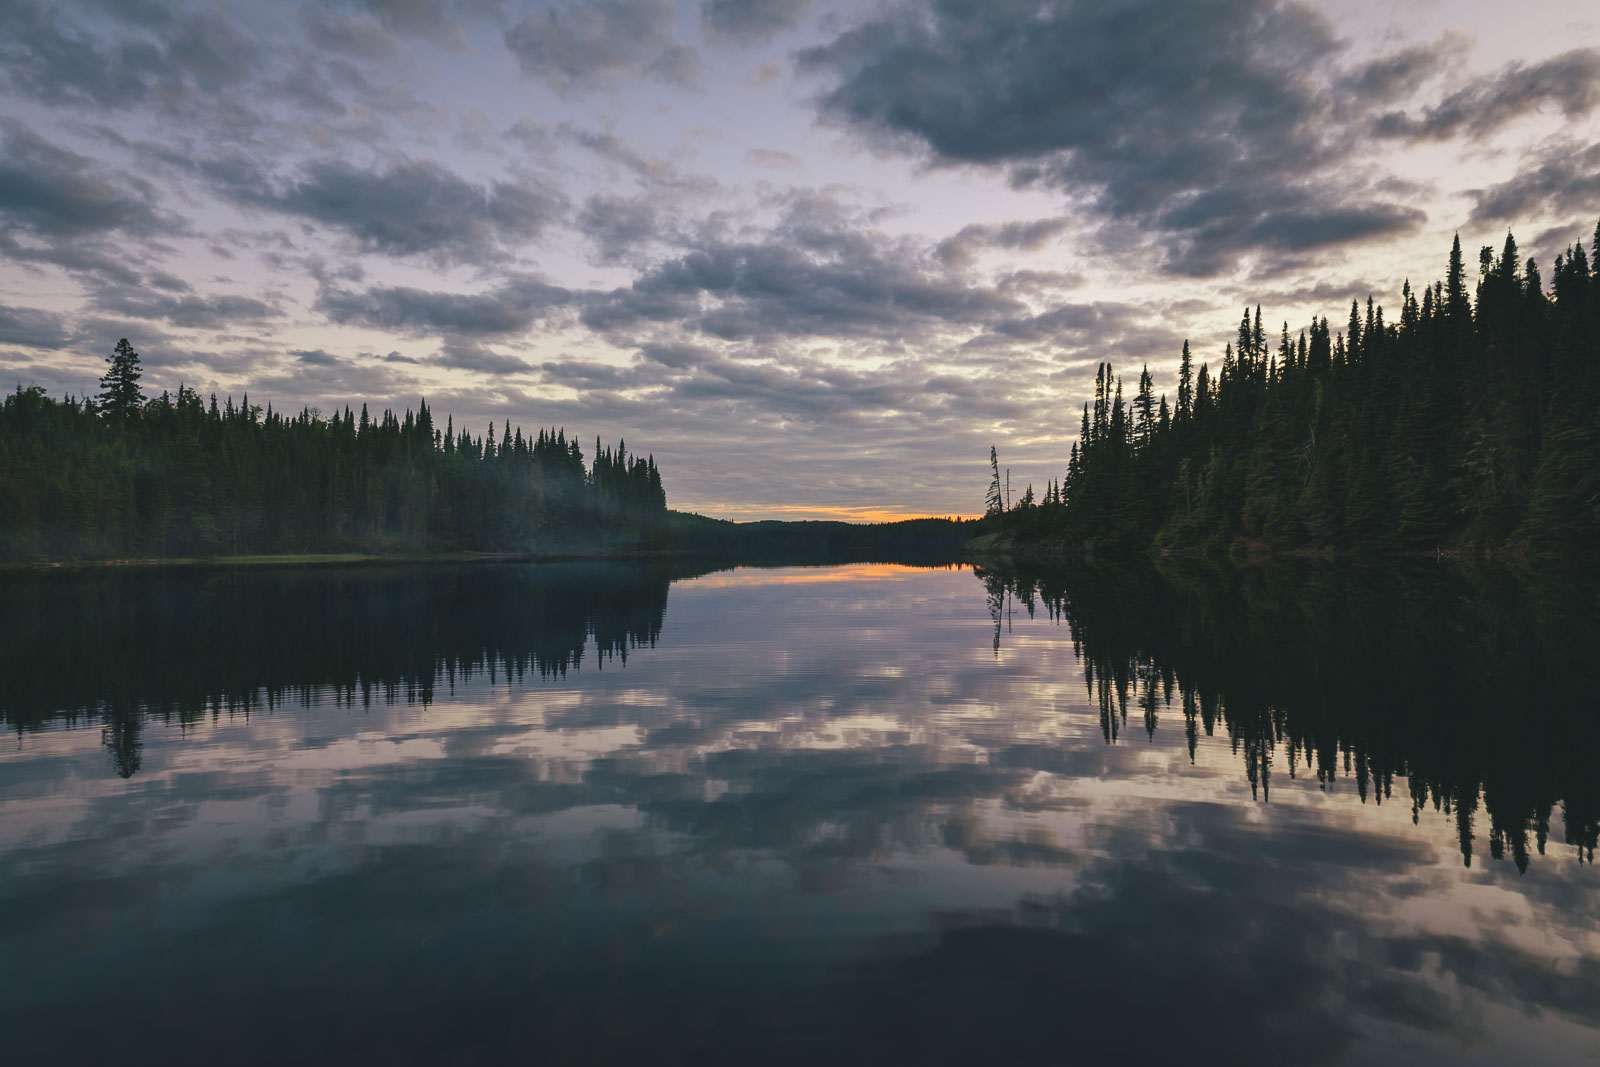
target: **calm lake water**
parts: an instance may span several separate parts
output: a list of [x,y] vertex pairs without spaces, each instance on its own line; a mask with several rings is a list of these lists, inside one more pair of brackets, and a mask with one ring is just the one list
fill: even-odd
[[1442,572],[1098,572],[1019,576],[883,565],[672,571],[657,566],[478,566],[10,576],[0,588],[0,1041],[7,1063],[1352,1063],[1594,1063],[1600,1056],[1600,880],[1592,866],[1600,808],[1595,585]]

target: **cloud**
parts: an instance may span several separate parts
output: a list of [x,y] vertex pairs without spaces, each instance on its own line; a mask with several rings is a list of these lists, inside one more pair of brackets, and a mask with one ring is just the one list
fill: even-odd
[[656,214],[649,199],[644,197],[629,198],[610,194],[594,194],[588,198],[576,219],[577,228],[595,243],[600,263],[614,264],[638,257],[641,250],[653,240],[656,232]]
[[321,348],[312,350],[290,350],[288,354],[296,359],[301,364],[312,366],[331,366],[339,364],[341,360]]
[[725,340],[818,337],[906,339],[938,326],[966,327],[1021,310],[1015,299],[952,277],[928,256],[920,242],[896,239],[870,229],[828,197],[802,191],[793,195],[781,222],[769,232],[744,240],[703,239],[695,249],[641,273],[630,286],[590,298],[581,314],[583,323],[603,333],[632,331],[651,324],[671,323]]
[[407,161],[382,170],[366,170],[337,160],[305,165],[296,179],[274,188],[247,164],[220,164],[212,168],[222,189],[241,203],[306,219],[349,234],[363,251],[399,256],[426,255],[446,261],[480,263],[498,257],[505,245],[535,238],[559,213],[560,195],[534,182],[469,182],[433,161]]
[[546,382],[583,390],[600,389],[627,389],[640,385],[640,376],[637,369],[604,362],[568,359],[540,363],[539,369]]
[[372,61],[388,61],[400,51],[393,36],[373,20],[317,6],[304,6],[297,13],[305,39],[320,51]]
[[1526,160],[1515,176],[1499,184],[1470,192],[1475,201],[1471,217],[1475,223],[1522,218],[1538,213],[1588,218],[1596,214],[1600,198],[1600,142],[1583,147],[1569,142],[1562,142]]
[[701,0],[700,9],[702,30],[708,39],[746,45],[758,43],[795,26],[808,14],[812,6],[812,0]]
[[1415,91],[1431,79],[1439,75],[1448,64],[1461,58],[1466,42],[1460,37],[1449,35],[1437,43],[1413,45],[1388,53],[1344,74],[1337,82],[1337,90],[1341,96],[1352,98],[1364,104],[1375,102],[1385,104]]
[[360,397],[376,400],[409,391],[414,382],[406,368],[386,365],[395,362],[363,354],[353,357],[341,356],[321,348],[289,350],[287,362],[265,353],[252,359],[250,388],[253,394],[279,397],[286,407],[297,408],[311,398]]
[[1600,105],[1600,49],[1575,49],[1533,65],[1513,63],[1497,74],[1475,78],[1415,119],[1397,110],[1380,115],[1372,126],[1378,136],[1416,140],[1441,140],[1458,136],[1481,138],[1546,105],[1553,105],[1567,119],[1585,118]]
[[177,226],[154,208],[154,190],[148,182],[129,175],[112,173],[86,157],[51,144],[14,119],[0,115],[0,131],[5,135],[0,143],[0,228],[18,227],[45,238],[63,238],[114,232],[143,237],[173,231]]
[[716,351],[705,346],[679,343],[648,343],[640,346],[639,352],[642,359],[675,370],[685,370],[717,358]]
[[431,361],[440,366],[450,367],[487,374],[500,375],[526,373],[531,369],[526,362],[518,358],[497,352],[474,342],[453,341],[445,344]]
[[774,170],[800,170],[804,165],[800,158],[790,153],[779,150],[764,148],[752,148],[745,153],[745,161],[752,166]]
[[283,311],[275,304],[252,297],[233,294],[202,295],[190,292],[171,292],[152,287],[99,284],[91,287],[89,305],[97,311],[116,317],[143,320],[165,320],[180,328],[227,331],[249,324],[257,324],[283,315]]
[[1026,251],[1036,251],[1066,230],[1068,224],[1066,219],[1042,219],[1026,222],[1013,222],[1001,224],[971,224],[937,245],[936,254],[947,267],[959,268],[969,266],[980,251],[989,248]]
[[186,11],[174,5],[97,4],[101,24],[93,31],[69,21],[66,5],[42,0],[10,0],[0,7],[0,82],[15,92],[47,101],[119,110],[152,104],[168,109],[234,88],[260,67],[258,45],[219,8]]
[[701,74],[701,60],[693,48],[676,40],[676,13],[671,0],[595,0],[528,14],[505,31],[504,41],[525,74],[543,80],[561,92],[609,87],[626,78],[644,77],[684,86],[698,85]]
[[832,80],[815,100],[823,116],[850,126],[886,147],[927,153],[935,163],[1005,168],[1015,183],[1050,185],[1106,215],[1167,236],[1167,267],[1189,274],[1228,271],[1242,255],[1261,250],[1301,250],[1415,229],[1424,215],[1381,194],[1348,161],[1349,130],[1329,129],[1338,98],[1329,88],[1341,45],[1325,18],[1307,6],[1263,0],[1132,0],[1116,3],[945,0],[924,14],[897,8],[800,54],[801,68]]
[[479,293],[459,293],[394,286],[377,286],[360,292],[325,285],[320,291],[315,305],[334,322],[367,326],[412,335],[446,335],[486,336],[521,334],[574,301],[575,293],[530,277],[515,278],[490,291]]
[[0,303],[0,345],[8,345],[53,350],[65,348],[70,340],[63,315],[41,309],[12,307]]
[[354,5],[371,12],[386,29],[420,38],[438,46],[462,52],[467,46],[459,24],[461,14],[468,6],[446,0],[353,0]]

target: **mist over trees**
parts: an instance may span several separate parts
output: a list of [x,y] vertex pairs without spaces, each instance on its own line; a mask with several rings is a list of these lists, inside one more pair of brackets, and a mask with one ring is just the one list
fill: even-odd
[[308,408],[290,416],[228,397],[222,404],[186,388],[145,402],[139,393],[137,354],[124,338],[111,358],[99,399],[50,399],[40,387],[19,387],[0,403],[0,560],[77,559],[351,551],[418,552],[561,552],[575,546],[653,546],[665,538],[667,508],[660,472],[653,459],[599,444],[588,466],[578,441],[557,428],[526,435],[508,422],[475,437],[449,419],[440,428],[425,401],[401,415],[344,409],[326,417]]
[[990,488],[987,526],[1072,551],[1090,549],[1203,548],[1242,541],[1276,547],[1406,550],[1517,544],[1543,552],[1584,551],[1600,546],[1600,262],[1591,263],[1581,241],[1556,258],[1549,290],[1534,259],[1523,260],[1510,233],[1501,249],[1482,248],[1474,287],[1457,237],[1443,279],[1416,291],[1406,283],[1396,317],[1372,300],[1353,302],[1343,325],[1322,317],[1297,334],[1266,327],[1260,307],[1248,309],[1216,369],[1183,348],[1175,404],[1156,394],[1147,366],[1128,395],[1110,363],[1102,363],[1062,480],[1050,482],[1038,502],[1005,507]]

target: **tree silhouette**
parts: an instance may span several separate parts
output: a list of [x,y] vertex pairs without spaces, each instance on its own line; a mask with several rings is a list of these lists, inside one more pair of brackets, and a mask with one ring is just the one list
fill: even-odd
[[991,446],[990,460],[992,475],[991,481],[986,500],[986,514],[1001,515],[1005,510],[1005,501],[1001,475],[998,465],[997,452],[995,447]]
[[1269,352],[1260,308],[1246,308],[1215,376],[1183,344],[1175,407],[1169,408],[1145,368],[1131,406],[1123,402],[1121,380],[1102,362],[1061,486],[1062,508],[989,509],[988,524],[1061,551],[1225,548],[1230,545],[1377,551],[1421,551],[1470,546],[1567,553],[1600,551],[1600,274],[1579,242],[1557,257],[1548,293],[1536,262],[1523,260],[1510,234],[1499,251],[1483,248],[1475,290],[1467,276],[1459,236],[1452,243],[1444,280],[1416,294],[1404,285],[1399,316],[1388,317],[1374,298],[1352,299],[1343,331],[1334,332],[1326,316],[1313,319],[1295,342],[1285,322],[1275,351]]
[[99,397],[103,409],[108,417],[122,421],[139,412],[143,402],[142,393],[138,383],[141,376],[138,353],[134,351],[129,341],[124,337],[118,341],[112,354],[106,358],[108,369],[100,380],[101,392]]
[[545,552],[659,546],[667,539],[666,498],[658,468],[619,444],[587,471],[581,449],[560,430],[542,431],[533,439],[507,424],[498,441],[461,434],[450,440],[434,429],[433,413],[424,400],[416,413],[385,411],[375,419],[363,404],[359,420],[348,406],[325,417],[305,408],[293,415],[213,396],[208,405],[188,387],[140,404],[136,352],[123,340],[107,375],[104,407],[71,398],[54,401],[37,388],[21,388],[0,401],[0,560],[310,552]]

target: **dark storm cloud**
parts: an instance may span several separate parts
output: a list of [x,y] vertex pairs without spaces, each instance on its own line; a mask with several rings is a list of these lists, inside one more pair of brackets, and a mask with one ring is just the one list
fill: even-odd
[[533,325],[574,302],[575,293],[532,278],[517,278],[485,293],[466,294],[402,287],[373,287],[361,293],[326,285],[319,292],[316,306],[334,322],[367,326],[415,335],[444,334],[475,336],[511,335],[527,332]]
[[177,228],[154,208],[154,190],[148,182],[125,174],[113,174],[90,159],[44,140],[15,119],[0,117],[0,229],[21,228],[45,238],[78,237],[115,231],[135,236],[148,236]]
[[0,304],[0,345],[7,345],[54,350],[66,347],[69,339],[64,316],[40,309],[16,307]]
[[701,0],[700,11],[703,32],[710,40],[724,40],[739,44],[757,43],[798,24],[810,10],[813,0]]
[[507,29],[503,38],[525,74],[544,80],[560,92],[607,87],[626,77],[646,77],[686,86],[698,84],[702,64],[695,50],[676,39],[676,13],[671,0],[595,0],[531,13]]
[[[817,100],[824,115],[850,124],[885,144],[926,149],[937,162],[1007,167],[1017,184],[1043,182],[1088,199],[1103,213],[1170,236],[1166,265],[1192,275],[1219,272],[1254,250],[1297,250],[1412,230],[1424,216],[1383,196],[1354,176],[1329,169],[1349,143],[1350,131],[1329,127],[1337,97],[1329,88],[1340,43],[1324,18],[1307,6],[1263,0],[1125,0],[1115,3],[942,0],[926,13],[896,9],[801,54],[801,67],[834,80]],[[1413,81],[1426,59],[1384,57],[1366,80],[1374,86]]]
[[368,170],[337,161],[308,164],[296,179],[274,189],[247,165],[235,163],[219,164],[212,169],[219,186],[241,203],[299,217],[348,233],[364,251],[396,255],[425,255],[453,261],[480,263],[497,257],[503,244],[532,239],[556,216],[561,204],[560,195],[537,184],[497,181],[484,184],[471,183],[433,161],[407,161],[382,170]]
[[1583,147],[1567,142],[1552,147],[1519,168],[1516,176],[1489,188],[1471,191],[1476,202],[1471,217],[1476,222],[1516,219],[1536,213],[1565,214],[1588,218],[1600,212],[1600,143]]
[[1036,251],[1066,230],[1066,219],[1042,219],[1025,222],[1013,222],[1002,224],[971,224],[937,246],[936,253],[942,262],[951,267],[963,267],[969,265],[980,251],[990,248],[1025,251]]
[[1499,73],[1479,78],[1454,91],[1417,119],[1400,112],[1388,112],[1376,120],[1372,128],[1378,135],[1416,140],[1439,140],[1459,136],[1482,137],[1542,107],[1553,106],[1569,119],[1586,117],[1600,105],[1600,49],[1576,49],[1534,65],[1512,64]]

